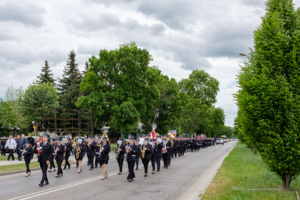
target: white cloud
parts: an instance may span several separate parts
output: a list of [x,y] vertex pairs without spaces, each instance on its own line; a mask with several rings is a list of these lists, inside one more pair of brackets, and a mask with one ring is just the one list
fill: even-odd
[[[236,93],[235,80],[239,67],[245,59],[238,56],[240,52],[248,53],[248,48],[253,46],[253,32],[261,22],[261,17],[265,11],[264,0],[233,0],[229,2],[222,0],[209,1],[205,0],[189,0],[183,1],[179,0],[167,1],[155,0],[149,1],[127,0],[105,0],[101,1],[93,0],[54,0],[50,1],[42,0],[37,2],[33,0],[16,1],[12,0],[3,0],[0,4],[0,97],[4,95],[6,88],[12,84],[16,87],[22,86],[26,87],[36,79],[45,60],[48,60],[55,77],[61,77],[62,71],[66,63],[70,50],[74,49],[77,54],[77,59],[80,69],[84,69],[84,64],[91,55],[98,55],[100,49],[115,49],[120,44],[135,41],[139,47],[148,49],[155,60],[150,64],[159,66],[163,73],[179,81],[183,78],[187,78],[192,69],[203,69],[219,80],[220,84],[220,90],[216,106],[224,108],[226,116],[226,125],[232,126],[237,109],[232,94]],[[300,0],[295,0],[296,6],[300,6]]]

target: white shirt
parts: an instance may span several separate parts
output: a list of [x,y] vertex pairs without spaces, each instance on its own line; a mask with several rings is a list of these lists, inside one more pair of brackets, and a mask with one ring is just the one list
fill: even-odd
[[10,149],[15,149],[16,147],[16,141],[13,139],[8,139],[6,142],[5,148],[6,147],[8,147]]

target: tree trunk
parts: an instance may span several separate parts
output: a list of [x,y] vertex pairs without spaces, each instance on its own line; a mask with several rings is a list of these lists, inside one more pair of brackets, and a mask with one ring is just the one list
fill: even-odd
[[36,122],[36,128],[34,129],[35,135],[36,136],[37,136],[38,124],[38,122]]
[[16,137],[16,125],[13,130],[13,137]]
[[124,139],[125,139],[125,134],[121,132],[121,138]]
[[282,189],[285,190],[289,190],[291,181],[292,181],[292,177],[294,176],[286,174],[284,176],[283,174],[282,181]]

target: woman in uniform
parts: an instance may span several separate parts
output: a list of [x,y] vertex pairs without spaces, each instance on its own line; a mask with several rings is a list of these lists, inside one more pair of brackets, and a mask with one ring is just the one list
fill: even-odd
[[121,137],[117,142],[116,154],[116,158],[119,166],[119,173],[117,174],[121,175],[122,173],[123,162],[124,160],[125,146],[123,142],[123,140]]
[[33,155],[33,149],[29,142],[26,142],[26,146],[24,150],[23,151],[24,158],[26,166],[26,173],[25,177],[26,177],[30,176],[31,172],[29,167],[31,159],[32,159]]
[[108,174],[106,168],[106,167],[108,163],[109,157],[109,153],[111,148],[109,142],[108,140],[107,142],[107,137],[103,137],[102,140],[103,143],[101,148],[100,151],[100,159],[102,164],[103,172],[103,176],[102,180],[105,180],[103,179],[108,178]]
[[127,159],[129,166],[129,173],[127,179],[130,183],[135,177],[134,171],[134,167],[136,160],[136,155],[138,151],[138,146],[134,144],[134,138],[132,138],[134,137],[130,138],[130,142],[128,147],[126,147],[127,149],[126,148],[127,155]]
[[144,177],[147,177],[148,173],[148,166],[150,159],[151,161],[152,149],[152,145],[149,144],[149,139],[147,138],[144,139],[143,151],[145,151],[144,160],[143,165],[144,163],[144,173],[145,171]]
[[65,146],[61,144],[62,138],[58,138],[57,141],[57,147],[55,151],[56,155],[56,160],[58,168],[58,169],[57,173],[56,178],[58,178],[63,175],[62,167],[61,166],[64,159],[65,147]]
[[82,162],[85,152],[85,145],[81,142],[83,141],[82,138],[78,138],[77,141],[77,143],[75,149],[75,153],[76,159],[78,163],[78,173],[81,173],[82,169]]

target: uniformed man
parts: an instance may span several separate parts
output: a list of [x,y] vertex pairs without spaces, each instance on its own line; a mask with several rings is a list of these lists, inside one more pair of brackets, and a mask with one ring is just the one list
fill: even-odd
[[152,139],[150,143],[151,146],[152,144],[152,153],[151,158],[152,170],[152,174],[156,173],[155,172],[155,165],[157,157],[157,153],[158,147],[156,143],[156,139]]
[[[95,155],[95,168],[99,168],[98,167],[98,162],[100,166],[99,167],[100,169],[102,167],[100,163],[100,155],[101,154],[97,153]],[[103,142],[100,143],[101,140],[101,136],[99,134],[97,137],[97,144],[99,143],[100,145],[98,145],[96,147],[95,151],[98,152],[100,152],[100,147],[101,143]]]
[[[48,172],[52,172],[52,168],[53,166],[53,171],[57,171],[56,170],[54,162],[55,156],[54,155],[50,158],[52,158],[50,161],[50,168]],[[51,146],[53,149],[53,153],[54,151],[55,150],[57,146],[56,143],[56,139],[52,138],[51,141]]]
[[170,163],[169,161],[170,157],[170,150],[171,144],[169,140],[168,141],[168,136],[166,135],[164,135],[163,144],[164,145],[162,150],[162,154],[164,163],[164,168],[168,169],[168,167]]
[[94,141],[94,136],[90,136],[90,141],[88,147],[87,154],[89,158],[91,167],[90,166],[90,170],[93,170],[94,168],[94,158],[96,151],[97,146],[97,142]]
[[156,160],[157,168],[157,172],[161,171],[160,170],[160,164],[162,156],[163,142],[160,135],[158,135],[156,140],[157,150]]
[[6,136],[2,136],[4,137],[1,139],[1,156],[6,156],[5,148],[6,142]]
[[135,142],[135,143],[138,147],[138,150],[136,154],[136,170],[138,170],[139,161],[141,157],[142,153],[141,149],[142,147],[143,146],[139,143],[140,141],[140,139],[137,139]]
[[65,160],[65,164],[63,170],[66,170],[67,165],[68,167],[69,170],[70,168],[69,158],[72,150],[72,145],[70,141],[72,140],[68,137],[66,139],[65,147],[66,151]]
[[40,163],[40,167],[42,171],[43,175],[42,174],[42,179],[40,182],[39,186],[43,187],[43,185],[48,185],[49,183],[47,176],[47,170],[49,163],[50,165],[50,160],[52,160],[53,156],[53,148],[49,142],[48,144],[48,140],[49,136],[50,135],[44,134],[43,138],[43,142],[40,147],[37,147],[39,157],[38,158],[38,162]]

